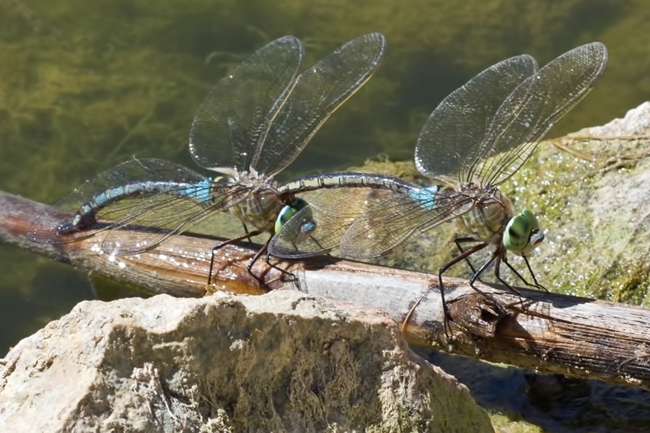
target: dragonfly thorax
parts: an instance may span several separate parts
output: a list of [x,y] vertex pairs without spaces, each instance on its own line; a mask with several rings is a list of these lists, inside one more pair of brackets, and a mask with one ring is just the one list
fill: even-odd
[[503,234],[507,223],[512,219],[513,213],[512,205],[509,199],[496,188],[488,188],[480,189],[476,187],[477,191],[461,191],[473,197],[475,204],[473,209],[461,216],[455,220],[459,228],[466,233],[485,243],[498,245],[502,240]]
[[241,220],[246,225],[252,226],[259,230],[271,233],[273,233],[277,217],[284,204],[276,193],[268,192],[252,193],[245,199],[231,208],[231,212]]
[[231,212],[246,225],[261,231],[272,233],[274,232],[275,223],[279,213],[288,200],[292,202],[293,198],[288,199],[278,192],[277,184],[273,179],[262,176],[258,177],[242,172],[238,178],[227,176],[216,177],[213,181],[214,196],[218,197],[224,194],[216,191],[222,188],[228,188],[231,201],[239,202],[230,208]]

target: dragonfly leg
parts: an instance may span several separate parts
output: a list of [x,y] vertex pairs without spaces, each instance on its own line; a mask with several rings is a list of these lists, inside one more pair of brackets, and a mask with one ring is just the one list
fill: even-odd
[[214,257],[217,251],[222,248],[226,246],[231,244],[236,243],[245,239],[250,239],[250,238],[262,233],[261,231],[257,230],[249,233],[248,230],[245,234],[235,238],[230,239],[220,243],[213,248],[211,253],[211,257],[209,269],[208,280],[207,284],[210,285],[211,283],[212,274],[214,269]]
[[[485,248],[489,244],[485,243],[481,243],[463,252],[441,267],[438,274],[439,286],[443,310],[443,325],[445,334],[448,340],[450,337],[448,331],[448,320],[450,317],[444,296],[444,284],[442,280],[442,274],[449,268],[472,254]],[[473,281],[475,281],[482,270],[480,268],[478,274],[474,272],[470,285],[473,289],[491,299],[491,297],[481,291],[473,286]],[[417,305],[417,302],[409,313],[408,317]]]
[[270,260],[271,255],[267,250],[266,252],[265,263],[270,267],[275,269],[279,271],[284,276],[289,277],[289,282],[295,282],[298,286],[298,280],[294,274],[271,263]]
[[535,274],[532,269],[529,262],[527,257],[523,255],[523,258],[526,264],[530,274],[532,276],[534,283],[533,287],[535,287],[539,289],[543,289],[544,291],[548,293],[549,292],[547,288],[540,284],[537,280]]
[[266,253],[265,262],[268,266],[281,272],[283,275],[288,276],[290,275],[292,279],[295,279],[295,275],[275,265],[270,262],[270,258],[271,256],[268,251],[268,246],[274,236],[270,236],[264,245],[250,260],[247,266],[247,269],[250,275],[257,279],[261,284],[266,285],[266,284],[261,278],[254,274],[252,270],[254,264],[262,255]]
[[[526,257],[523,256],[524,260],[533,279],[534,284],[530,284],[507,260],[507,259],[504,253],[502,260],[509,268],[525,285],[546,291],[548,294],[548,291],[545,287],[538,283],[534,274]],[[499,280],[507,287],[512,291],[518,295],[520,295],[520,292],[508,284],[498,276],[498,264],[495,270],[495,274]],[[531,300],[524,302],[524,301],[520,296],[520,303],[523,307],[524,305],[534,302]]]
[[495,268],[495,276],[499,282],[500,282],[509,290],[518,295],[520,295],[520,292],[503,279],[501,278],[500,273],[500,264],[505,263],[509,268],[512,271],[527,285],[529,285],[525,279],[519,274],[507,260],[505,253],[506,252],[502,252],[496,259]]
[[[533,284],[529,283],[507,260],[507,259],[504,255],[503,261],[508,267],[525,285],[546,291],[548,294],[548,290],[543,285],[539,284],[532,269],[526,256],[522,256],[527,266],[529,272],[533,279]],[[502,283],[507,286],[510,286],[502,280],[497,276]]]
[[[481,243],[483,242],[473,237],[461,237],[455,239],[454,242],[457,248],[461,254],[465,251],[462,246],[462,244],[471,243]],[[469,256],[465,257],[465,261],[468,265],[472,272],[472,274],[476,274],[476,270],[473,265],[469,259]]]
[[[507,316],[509,313],[494,297],[489,294],[478,289],[474,284],[478,279],[481,273],[483,273],[492,263],[496,261],[495,275],[497,275],[497,278],[501,281],[498,275],[498,271],[501,257],[503,253],[500,248],[497,248],[492,255],[477,271],[472,277],[469,282],[471,287],[478,293],[493,302],[495,306],[503,316]],[[510,289],[514,290],[510,286],[506,284]]]
[[[317,237],[311,236],[308,237],[322,250],[323,250],[327,249],[315,238]],[[295,246],[297,250],[298,248],[294,243],[294,248]]]
[[[330,249],[323,247],[316,237],[310,235],[309,238],[312,242],[320,248],[323,252],[322,254],[325,254],[330,255],[329,253]],[[300,252],[300,248],[295,242],[291,241],[291,245],[293,246],[295,252]],[[270,265],[268,261],[266,262]]]

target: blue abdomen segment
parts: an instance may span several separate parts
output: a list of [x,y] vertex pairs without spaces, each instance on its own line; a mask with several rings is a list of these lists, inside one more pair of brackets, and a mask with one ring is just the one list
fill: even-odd
[[419,205],[428,210],[433,210],[436,205],[436,198],[441,188],[440,186],[430,186],[430,187],[411,189],[408,190],[408,195],[419,204]]
[[211,201],[211,190],[212,180],[207,178],[197,182],[159,181],[148,181],[134,182],[123,185],[110,188],[96,195],[85,203],[81,205],[72,222],[72,226],[77,229],[84,229],[89,227],[96,222],[95,217],[101,210],[118,201],[143,195],[151,195],[161,193],[166,193],[175,196],[184,197],[202,204],[208,205]]
[[207,205],[212,201],[212,192],[211,187],[213,180],[207,178],[199,182],[187,183],[179,189],[174,189],[172,193],[186,197],[199,203]]

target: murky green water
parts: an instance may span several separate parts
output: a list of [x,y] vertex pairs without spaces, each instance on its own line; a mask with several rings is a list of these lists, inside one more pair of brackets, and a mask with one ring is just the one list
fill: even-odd
[[[380,72],[329,120],[302,155],[281,177],[289,178],[310,172],[344,168],[385,153],[392,159],[411,159],[415,142],[425,118],[442,98],[487,66],[512,55],[529,52],[542,64],[577,45],[597,39],[610,48],[610,65],[594,91],[552,131],[552,135],[606,122],[650,98],[650,4],[640,0],[503,1],[377,0],[373,2],[270,0],[189,0],[185,1],[151,0],[92,1],[0,0],[0,189],[44,202],[54,202],[87,178],[133,156],[175,160],[196,169],[187,152],[187,136],[195,110],[210,87],[256,48],[281,35],[292,34],[304,40],[310,64],[347,40],[372,31],[384,32],[390,44]],[[0,352],[68,310],[77,302],[94,296],[85,275],[30,254],[0,246]]]

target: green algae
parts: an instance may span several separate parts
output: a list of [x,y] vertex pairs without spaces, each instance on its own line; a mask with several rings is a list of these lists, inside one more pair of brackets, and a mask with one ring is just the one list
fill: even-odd
[[495,413],[489,413],[490,420],[496,431],[500,432],[515,433],[544,433],[546,430],[538,426],[526,422],[526,421],[519,419],[513,419],[513,416],[505,414]]

